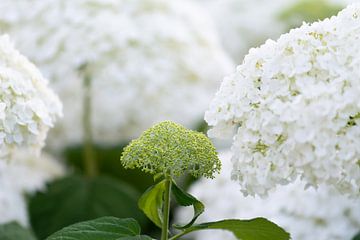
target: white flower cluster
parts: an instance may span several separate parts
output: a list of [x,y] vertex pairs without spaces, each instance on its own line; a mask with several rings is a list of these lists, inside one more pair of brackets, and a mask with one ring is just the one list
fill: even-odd
[[[48,75],[52,85],[59,94],[64,104],[64,120],[49,138],[68,144],[79,143],[82,137],[83,87],[83,78],[85,74],[92,80],[92,123],[95,141],[101,144],[111,144],[131,139],[155,123],[164,120],[172,120],[192,128],[200,122],[203,115],[224,74],[231,72],[233,64],[222,48],[211,20],[197,5],[186,0],[62,0],[20,1],[2,0],[0,4],[0,25],[14,36],[20,48]],[[85,63],[87,67],[83,71],[79,70]]]
[[348,7],[337,16],[311,25],[305,24],[301,27],[281,36],[277,42],[270,40],[258,48],[252,49],[234,74],[225,78],[205,117],[212,129],[209,134],[216,137],[234,136],[232,148],[234,165],[232,177],[239,181],[244,193],[264,195],[278,184],[285,184],[299,177],[310,185],[326,184],[334,186],[345,194],[360,195],[360,103],[359,99],[360,89],[360,47],[359,43],[360,33],[360,3]]
[[309,11],[306,15],[319,14],[320,17],[327,8],[335,8],[345,6],[350,0],[261,0],[195,0],[205,7],[213,17],[225,48],[237,62],[242,61],[244,55],[248,52],[249,48],[258,46],[269,38],[277,38],[281,34],[287,31],[289,26],[294,24],[301,25],[302,21],[307,21],[306,16],[300,16],[295,12],[291,13],[291,19],[285,19],[281,17],[283,13],[295,7],[299,4],[313,4],[317,1],[319,7],[311,9],[304,9],[304,11]]
[[47,83],[35,66],[31,63],[15,49],[8,36],[2,35],[0,38],[0,124],[0,159],[6,159],[13,149],[17,149],[20,146],[26,146],[39,150],[43,145],[48,129],[53,126],[56,117],[61,115],[61,104],[53,92],[48,88]]
[[[189,192],[205,204],[206,208],[205,213],[201,216],[197,222],[203,222],[214,221],[229,218],[233,218],[246,219],[258,217],[266,217],[285,229],[290,233],[293,240],[341,240],[350,239],[360,230],[360,200],[349,199],[339,193],[333,188],[326,186],[320,186],[317,190],[313,189],[304,190],[304,184],[299,181],[285,186],[279,187],[276,191],[269,194],[268,198],[264,199],[257,197],[244,197],[238,190],[238,185],[230,180],[229,176],[231,173],[230,153],[224,153],[220,155],[223,165],[221,174],[212,180],[203,179],[193,185]],[[234,240],[236,239],[230,232],[214,230],[209,231],[199,231],[193,235],[195,240],[207,239],[208,240]],[[183,223],[191,219],[192,210],[189,208],[184,209],[180,208],[176,215],[176,223]]]
[[39,156],[28,150],[18,149],[12,156],[11,161],[0,161],[0,224],[12,221],[17,221],[23,225],[28,227],[28,221],[27,208],[25,194],[32,193],[38,190],[42,190],[45,186],[46,182],[51,180],[64,174],[64,168],[54,159],[50,155],[43,154]]

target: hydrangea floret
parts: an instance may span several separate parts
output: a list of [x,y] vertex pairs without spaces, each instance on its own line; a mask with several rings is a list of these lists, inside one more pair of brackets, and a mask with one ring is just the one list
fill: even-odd
[[360,4],[353,4],[342,11],[336,16],[310,25],[306,24],[283,35],[276,41],[269,40],[261,47],[250,50],[242,65],[238,66],[236,73],[225,78],[204,118],[212,128],[208,134],[215,137],[233,137],[232,152],[233,169],[232,178],[239,182],[244,193],[265,195],[278,185],[286,184],[300,178],[310,186],[325,184],[334,186],[342,193],[354,196],[360,195],[360,147],[360,121],[358,117],[360,112],[359,96],[360,68],[360,47],[359,43],[360,29]]
[[157,124],[144,132],[138,139],[134,140],[125,148],[121,159],[122,163],[125,168],[139,168],[151,174],[160,174],[164,175],[169,174],[174,177],[182,176],[186,171],[196,177],[203,176],[209,178],[213,178],[214,174],[220,171],[221,163],[217,156],[217,153],[213,145],[207,137],[202,133],[186,129],[185,127],[170,121],[164,121]]

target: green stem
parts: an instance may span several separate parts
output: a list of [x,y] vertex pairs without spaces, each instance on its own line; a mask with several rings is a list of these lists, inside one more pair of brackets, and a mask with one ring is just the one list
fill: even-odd
[[196,229],[192,229],[190,228],[188,229],[187,229],[178,234],[173,236],[174,237],[169,238],[169,240],[174,240],[180,238],[182,236],[194,231]]
[[[84,156],[84,166],[86,175],[90,177],[96,176],[98,171],[97,169],[97,165],[94,148],[93,147],[93,142],[92,129],[91,118],[92,114],[91,109],[92,104],[91,95],[92,86],[91,83],[91,79],[85,72],[84,80],[83,84],[84,84],[83,110],[83,128]],[[86,70],[86,64],[82,69]]]
[[163,219],[162,229],[161,240],[168,240],[169,225],[170,207],[170,201],[171,187],[172,181],[170,176],[166,176],[165,181],[165,187],[164,200]]

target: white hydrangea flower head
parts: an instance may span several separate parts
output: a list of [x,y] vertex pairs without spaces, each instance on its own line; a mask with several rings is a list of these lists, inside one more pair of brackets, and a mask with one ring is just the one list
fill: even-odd
[[315,186],[322,184],[332,185],[345,194],[360,196],[360,174],[360,103],[358,97],[360,93],[360,47],[359,43],[360,29],[360,4],[354,4],[341,11],[338,16],[310,25],[305,24],[301,27],[281,36],[277,42],[270,40],[258,48],[252,49],[234,74],[225,78],[204,118],[213,129],[208,133],[214,137],[233,137],[232,151],[233,167],[232,177],[240,182],[243,193],[264,195],[278,184],[285,184],[299,177],[308,184]]
[[287,31],[289,26],[294,24],[298,26],[304,21],[308,21],[302,16],[298,16],[295,11],[289,20],[282,17],[283,13],[304,2],[318,1],[322,7],[312,9],[310,14],[317,13],[321,15],[322,11],[326,11],[327,7],[332,8],[345,7],[347,3],[355,0],[270,0],[272,1],[264,0],[195,0],[209,11],[215,22],[223,44],[227,51],[233,58],[237,62],[241,62],[244,56],[251,47],[256,47],[263,43],[268,38],[277,39],[281,34]]
[[[131,139],[157,122],[164,120],[172,120],[189,127],[195,127],[199,122],[224,74],[231,72],[233,64],[222,48],[211,20],[201,8],[187,0],[64,0],[20,1],[5,0],[0,2],[0,8],[4,13],[0,18],[3,28],[13,35],[21,49],[45,72],[64,104],[64,120],[49,138],[68,144],[79,143],[82,137],[81,117],[83,110],[83,75],[90,76],[92,83],[92,123],[94,140],[100,144],[112,144]],[[78,70],[85,64],[87,69],[85,73]]]
[[[297,240],[341,240],[350,239],[360,230],[360,199],[350,199],[344,196],[331,187],[322,184],[316,191],[314,188],[304,189],[305,183],[297,181],[286,186],[280,186],[266,198],[254,197],[249,196],[245,197],[238,191],[239,185],[229,179],[232,167],[230,162],[231,152],[224,152],[219,155],[222,161],[222,169],[221,174],[214,179],[202,179],[195,183],[190,189],[190,193],[196,197],[205,204],[206,208],[205,213],[198,218],[197,223],[212,221],[229,218],[235,218],[246,219],[258,217],[265,217],[287,230],[291,235],[292,239]],[[192,235],[194,240],[216,240],[220,239],[225,240],[233,240],[237,239],[230,232],[215,230],[199,231]],[[175,223],[183,223],[190,219],[192,212],[191,208],[181,208],[176,212],[175,219]]]
[[39,156],[32,151],[22,149],[15,152],[12,156],[11,161],[0,161],[0,224],[12,221],[16,221],[24,226],[28,226],[29,222],[28,221],[26,198],[25,194],[30,194],[36,191],[43,190],[47,182],[63,175],[64,175],[65,171],[62,165],[55,159],[49,155],[43,153]]
[[50,127],[53,127],[56,117],[61,115],[61,104],[56,95],[47,87],[47,82],[42,76],[38,69],[16,50],[7,35],[0,35],[0,84],[1,88],[0,95],[0,159],[6,159],[9,153],[21,146],[30,147],[39,150],[43,146],[46,135]]

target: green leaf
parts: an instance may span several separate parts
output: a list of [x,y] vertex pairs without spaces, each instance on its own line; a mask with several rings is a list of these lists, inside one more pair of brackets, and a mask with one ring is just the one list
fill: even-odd
[[164,203],[163,197],[165,190],[165,180],[163,180],[155,185],[151,186],[141,197],[138,202],[139,207],[152,222],[156,225],[161,228],[162,224],[162,217],[163,201]]
[[360,240],[360,232],[355,236],[354,237],[352,240]]
[[16,222],[12,222],[6,224],[0,225],[0,239],[3,240],[36,240],[36,239],[32,233],[27,229],[24,228],[17,223]]
[[176,228],[180,229],[184,229],[189,227],[193,225],[193,224],[200,215],[204,212],[205,208],[204,204],[197,199],[193,196],[188,193],[185,192],[177,186],[175,182],[173,180],[172,185],[172,192],[178,204],[182,206],[191,206],[192,204],[194,211],[194,215],[190,222],[187,224],[183,226],[175,224],[173,226]]
[[113,216],[122,218],[133,217],[137,219],[142,223],[146,223],[146,218],[138,208],[136,203],[140,194],[130,186],[120,181],[107,177],[101,176],[92,178],[88,178],[81,176],[70,176],[56,181],[50,184],[45,192],[37,194],[31,198],[29,207],[31,223],[35,233],[41,240],[64,227],[77,222],[93,219],[105,216]]
[[185,231],[190,232],[201,230],[212,229],[219,229],[231,231],[239,240],[289,240],[291,235],[274,223],[264,218],[254,218],[256,219],[244,220],[239,220],[233,219],[225,220],[214,222],[203,223],[198,225],[194,225]]
[[140,235],[138,236],[123,237],[118,239],[116,240],[155,240],[150,237],[145,235]]
[[48,240],[112,240],[151,240],[152,238],[140,234],[140,227],[136,221],[136,220],[129,218],[125,219],[121,219],[113,217],[103,217],[98,219],[77,223],[72,225],[64,228],[45,239]]

